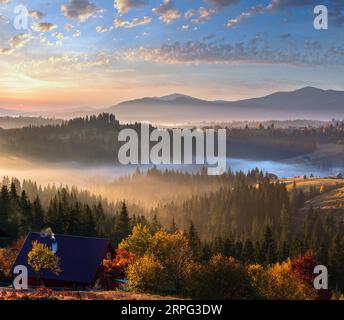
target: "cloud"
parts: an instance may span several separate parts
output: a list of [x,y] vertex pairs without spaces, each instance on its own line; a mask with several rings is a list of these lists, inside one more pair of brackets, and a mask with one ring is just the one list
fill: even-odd
[[9,48],[0,48],[0,54],[7,55],[12,53],[13,51],[13,49]]
[[54,32],[52,35],[52,36],[61,41],[61,40],[65,39],[65,35],[61,34],[63,33],[58,32]]
[[126,21],[118,18],[114,20],[114,26],[117,28],[133,28],[139,26],[146,25],[152,22],[152,18],[148,17],[145,16],[143,19],[135,18],[134,19],[130,21]]
[[65,16],[65,17],[83,22],[92,17],[99,11],[95,5],[89,1],[87,0],[69,0],[71,1],[67,4],[61,6],[61,10]]
[[319,50],[321,49],[321,45],[319,41],[315,40],[306,40],[304,45],[305,49],[315,50]]
[[41,23],[37,23],[32,26],[32,29],[37,32],[48,32],[53,30],[57,28],[57,25],[56,25],[52,23],[43,22]]
[[250,8],[248,11],[244,12],[243,11],[240,15],[233,19],[231,19],[227,22],[226,26],[229,28],[235,27],[236,26],[246,20],[257,14],[266,12],[266,8],[264,6],[258,5],[260,6],[255,6]]
[[146,0],[115,0],[114,5],[118,12],[122,14],[126,13],[130,10],[135,8],[139,8],[144,6],[146,5],[148,1]]
[[214,4],[218,10],[221,10],[226,7],[234,5],[240,2],[240,0],[208,0],[208,2]]
[[73,37],[79,37],[81,35],[81,31],[80,30],[77,30],[73,33]]
[[97,26],[96,28],[96,32],[99,33],[104,33],[110,31],[110,29],[102,26]]
[[130,61],[141,61],[154,62],[162,64],[263,64],[277,64],[301,66],[302,65],[339,65],[344,66],[344,49],[342,46],[329,48],[323,48],[316,42],[309,41],[304,43],[304,47],[300,46],[296,48],[291,46],[281,48],[273,49],[263,46],[257,47],[256,42],[251,40],[246,43],[240,42],[236,42],[232,43],[223,41],[206,41],[195,41],[166,43],[156,47],[139,47],[128,49],[123,53],[124,59]]
[[189,19],[193,17],[195,14],[195,10],[191,9],[187,11],[184,15],[185,19]]
[[45,16],[45,14],[39,11],[33,10],[29,10],[28,13],[29,16],[35,19],[40,20]]
[[271,11],[284,10],[293,7],[301,7],[313,5],[315,6],[319,4],[319,1],[317,0],[301,0],[303,1],[295,0],[271,0],[267,7],[265,8],[269,11]]
[[291,34],[289,33],[284,33],[280,35],[281,40],[282,39],[286,39],[291,38]]
[[335,26],[340,27],[344,25],[344,13],[342,13],[344,10],[344,1],[340,0],[333,0],[332,3],[331,9],[329,13],[329,17],[330,23],[334,25]]
[[180,18],[181,16],[178,10],[174,7],[174,3],[173,0],[164,0],[163,4],[156,8],[153,8],[153,12],[160,15],[159,19],[164,22],[164,23],[169,24],[176,20]]
[[26,43],[32,39],[31,35],[28,33],[20,33],[12,38],[9,43],[10,43],[11,48],[15,48],[15,49],[23,47]]
[[3,24],[8,24],[10,21],[8,18],[2,15],[0,15],[0,25]]
[[319,0],[302,0],[304,1],[296,0],[270,0],[267,6],[261,5],[254,6],[243,12],[236,17],[228,21],[226,25],[229,29],[230,28],[234,27],[248,19],[258,14],[273,12],[281,10],[286,10],[290,8],[297,7],[302,7],[314,5],[318,5]]
[[0,54],[10,54],[16,50],[17,49],[24,47],[32,38],[31,34],[27,33],[21,33],[16,35],[9,40],[9,46],[5,48],[0,48]]
[[198,11],[198,17],[194,19],[192,19],[192,22],[196,24],[202,23],[207,20],[211,19],[212,16],[216,11],[213,9],[208,8],[200,7]]
[[75,27],[71,24],[67,23],[64,25],[64,29],[67,31],[69,31],[73,29]]

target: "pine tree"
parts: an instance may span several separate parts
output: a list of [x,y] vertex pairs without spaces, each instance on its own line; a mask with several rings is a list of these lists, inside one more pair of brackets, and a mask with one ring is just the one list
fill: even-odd
[[244,245],[243,250],[241,257],[241,261],[244,263],[251,263],[255,260],[254,257],[254,251],[255,253],[254,247],[252,241],[248,239],[249,240],[246,240]]
[[9,195],[7,187],[3,185],[1,189],[0,200],[0,228],[7,230],[9,229],[9,207],[10,203]]
[[43,229],[44,225],[44,211],[41,204],[39,197],[37,196],[34,201],[32,205],[33,226],[33,230],[36,231],[40,231]]
[[191,220],[188,232],[188,236],[189,244],[195,258],[198,259],[200,255],[200,240],[196,229],[192,221]]
[[88,205],[86,205],[82,216],[82,220],[83,234],[86,236],[97,236],[96,224],[95,221],[94,216],[92,211]]
[[290,215],[285,205],[283,204],[280,216],[281,231],[280,235],[280,239],[283,243],[284,241],[286,242],[289,240],[291,231],[290,228],[291,224],[291,220]]
[[329,252],[329,265],[330,275],[332,275],[332,283],[336,285],[342,290],[344,290],[344,276],[343,272],[344,266],[344,245],[343,240],[338,234],[334,236]]
[[103,209],[101,202],[99,202],[97,206],[94,208],[95,214],[95,218],[94,216],[95,221],[95,225],[96,231],[97,236],[102,237],[108,236],[107,235],[111,232],[107,232],[106,223],[106,216]]
[[33,224],[33,222],[32,207],[30,202],[27,197],[26,192],[23,190],[19,201],[24,221],[23,227],[21,231],[22,232],[24,233],[30,230],[32,230],[34,222]]
[[130,223],[128,211],[125,202],[123,202],[121,210],[116,219],[115,232],[116,244],[117,244],[129,235],[130,231]]
[[154,234],[158,231],[161,230],[162,227],[159,221],[158,220],[157,214],[154,214],[151,225],[150,229],[152,234]]
[[172,220],[171,225],[168,230],[170,234],[171,232],[172,234],[176,232],[178,230],[177,226],[175,222],[175,218],[173,216]]
[[267,264],[271,264],[276,262],[276,254],[275,243],[274,243],[272,231],[269,225],[268,224],[265,230],[264,237],[262,245],[262,255],[265,259],[265,263]]

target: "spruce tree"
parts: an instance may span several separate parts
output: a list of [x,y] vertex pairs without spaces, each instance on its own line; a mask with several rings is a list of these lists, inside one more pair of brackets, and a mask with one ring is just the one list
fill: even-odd
[[129,216],[126,204],[127,203],[123,202],[121,210],[116,219],[115,231],[116,245],[129,235],[130,231],[130,223]]
[[196,229],[192,221],[191,220],[188,232],[188,236],[189,244],[195,258],[198,259],[200,255],[200,240]]
[[44,211],[41,204],[39,197],[37,196],[34,201],[32,205],[33,226],[33,230],[38,232],[42,230],[44,226]]
[[329,262],[330,277],[332,274],[331,280],[334,285],[332,289],[336,289],[335,286],[338,286],[339,289],[344,290],[344,276],[343,272],[344,266],[344,243],[342,238],[338,234],[334,236],[329,252]]
[[265,263],[267,264],[271,264],[276,262],[276,250],[272,232],[271,227],[268,225],[267,224],[265,231],[262,246],[262,255],[265,259]]
[[244,245],[241,257],[241,261],[244,263],[251,263],[255,260],[254,255],[254,247],[252,241],[248,239],[249,240],[246,240]]

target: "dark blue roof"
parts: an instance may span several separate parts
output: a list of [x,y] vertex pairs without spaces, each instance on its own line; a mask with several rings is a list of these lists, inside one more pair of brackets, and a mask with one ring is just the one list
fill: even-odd
[[[91,284],[94,282],[97,271],[107,253],[110,243],[109,239],[94,238],[63,235],[54,235],[58,245],[57,255],[60,257],[60,268],[62,271],[58,276],[49,271],[44,271],[42,274],[42,279],[57,280],[85,284]],[[32,248],[32,242],[36,240],[47,245],[52,249],[52,241],[51,236],[45,236],[38,233],[29,233],[19,254],[12,268],[12,269],[17,265],[24,265],[28,267],[29,277],[35,277],[35,272],[28,264],[28,254]]]

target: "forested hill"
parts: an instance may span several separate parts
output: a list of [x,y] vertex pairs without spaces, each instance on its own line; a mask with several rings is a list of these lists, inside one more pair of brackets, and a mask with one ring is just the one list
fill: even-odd
[[[343,256],[344,233],[342,216],[334,216],[306,206],[308,200],[313,198],[324,192],[323,188],[298,189],[295,185],[290,191],[285,184],[269,181],[268,177],[263,177],[259,174],[248,176],[240,173],[230,178],[229,186],[212,193],[195,197],[182,201],[176,201],[160,206],[148,213],[143,210],[139,211],[133,206],[122,203],[106,206],[104,202],[95,202],[93,197],[65,188],[57,189],[55,194],[49,195],[50,190],[45,190],[32,184],[18,184],[17,180],[3,180],[0,192],[0,228],[6,230],[14,240],[24,236],[31,230],[37,231],[51,228],[55,233],[94,236],[109,237],[115,245],[128,236],[136,225],[147,226],[152,234],[163,229],[173,234],[178,230],[185,231],[194,256],[203,261],[207,261],[215,254],[233,257],[244,263],[259,263],[267,265],[297,257],[309,250],[314,251],[319,262],[328,266],[333,275],[333,283],[343,290],[344,281],[341,275]],[[253,183],[254,175],[257,183]]]
[[[117,137],[120,130],[126,128],[133,128],[140,134],[140,123],[128,125],[119,123],[114,115],[104,113],[97,116],[92,116],[65,121],[59,125],[49,125],[45,126],[0,130],[0,152],[37,159],[56,162],[73,161],[88,163],[114,163],[120,145],[117,141]],[[315,150],[317,142],[323,143],[344,140],[343,124],[339,123],[337,127],[331,126],[325,128],[287,129],[277,129],[272,126],[265,127],[238,129],[229,129],[227,143],[228,156],[240,158],[263,159],[275,160],[293,157],[311,152]]]

